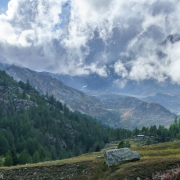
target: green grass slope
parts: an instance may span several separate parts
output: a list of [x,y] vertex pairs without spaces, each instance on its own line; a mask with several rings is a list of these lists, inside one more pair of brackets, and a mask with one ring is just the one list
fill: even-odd
[[[82,179],[93,180],[133,180],[138,178],[143,179],[171,179],[167,177],[175,177],[179,178],[179,169],[178,165],[180,164],[180,142],[168,142],[170,143],[165,143],[148,146],[139,146],[135,143],[132,144],[132,149],[138,152],[142,157],[141,161],[124,163],[117,166],[109,167],[105,164],[104,159],[104,151],[107,149],[104,149],[97,153],[89,153],[82,155],[78,157],[56,161],[20,166],[5,168],[0,168],[0,174],[3,174],[4,179],[54,179],[69,179],[78,180]],[[115,145],[108,148],[116,147],[118,145]]]

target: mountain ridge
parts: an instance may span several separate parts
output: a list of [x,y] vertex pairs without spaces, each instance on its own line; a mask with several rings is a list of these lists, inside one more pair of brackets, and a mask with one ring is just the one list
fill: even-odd
[[[14,65],[10,65],[5,71],[11,76],[13,76],[15,80],[20,81],[27,82],[29,79],[29,83],[34,87],[40,92],[45,95],[46,94],[52,95],[59,100],[67,105],[70,109],[79,111],[83,113],[88,114],[100,120],[104,124],[109,125],[112,127],[130,128],[132,129],[137,126],[141,127],[146,125],[147,123],[150,125],[159,124],[168,126],[172,123],[176,115],[168,111],[168,114],[165,108],[164,110],[159,104],[150,106],[150,108],[155,109],[159,109],[160,111],[164,111],[164,113],[160,113],[162,117],[158,116],[156,112],[154,115],[152,110],[150,115],[147,111],[148,105],[150,103],[143,102],[134,97],[130,97],[125,100],[128,105],[127,108],[124,103],[123,106],[118,105],[118,108],[113,107],[113,108],[107,106],[108,103],[113,104],[117,99],[110,98],[110,100],[103,100],[96,95],[92,96],[86,94],[79,90],[74,89],[66,85],[60,81],[53,77],[48,76],[31,70],[27,68],[21,67]],[[136,100],[135,107],[130,106],[134,100],[135,102]],[[119,104],[123,100],[124,96],[119,99]],[[142,110],[140,114],[140,106]],[[130,114],[128,116],[124,114]],[[141,106],[138,105],[141,104]]]

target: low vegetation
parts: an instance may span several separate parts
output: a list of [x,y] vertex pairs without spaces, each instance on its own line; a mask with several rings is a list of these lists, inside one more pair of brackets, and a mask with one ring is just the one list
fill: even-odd
[[[18,178],[27,179],[36,179],[40,178],[49,179],[76,179],[74,180],[84,179],[95,180],[93,179],[104,180],[113,180],[111,179],[123,180],[127,179],[129,180],[133,180],[138,178],[143,180],[147,179],[158,179],[165,180],[178,179],[180,175],[179,171],[180,157],[180,142],[174,142],[162,143],[154,145],[144,146],[138,145],[137,142],[130,141],[131,145],[131,149],[136,151],[142,156],[141,161],[124,163],[120,165],[109,167],[105,163],[104,158],[104,154],[105,150],[112,148],[117,147],[118,144],[109,144],[108,148],[103,149],[99,152],[93,152],[81,155],[77,157],[56,161],[51,161],[42,163],[32,164],[21,166],[17,166],[6,168],[1,168],[0,171],[4,176],[5,178],[10,176]],[[24,176],[27,174],[28,172],[28,176]]]

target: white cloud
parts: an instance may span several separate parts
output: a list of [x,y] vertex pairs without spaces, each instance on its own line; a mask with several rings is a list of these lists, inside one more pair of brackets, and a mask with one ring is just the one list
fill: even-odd
[[116,79],[116,81],[115,79],[113,83],[120,88],[124,88],[127,82],[127,79]]
[[[161,82],[169,78],[174,82],[180,83],[180,72],[178,67],[180,67],[179,53],[180,43],[170,44],[163,46],[161,44],[169,34],[180,32],[180,18],[179,14],[180,10],[180,4],[179,0],[131,0],[127,1],[111,0],[45,0],[11,0],[8,5],[8,9],[5,14],[0,14],[0,53],[7,58],[10,62],[16,61],[16,62],[37,70],[46,70],[53,71],[65,74],[78,75],[87,75],[91,73],[96,73],[102,76],[108,76],[108,67],[113,64],[114,72],[120,77],[124,79],[122,87],[128,79],[140,81],[146,79],[155,79]],[[158,49],[167,55],[163,58],[159,58],[157,54]]]
[[166,53],[168,54],[167,58],[168,62],[167,70],[167,74],[172,80],[172,81],[176,83],[177,81],[180,85],[180,42],[178,42],[174,44],[168,44],[165,49]]
[[128,72],[123,63],[120,61],[120,60],[116,62],[114,66],[115,73],[116,73],[120,76],[122,76],[122,78],[127,78],[128,74]]

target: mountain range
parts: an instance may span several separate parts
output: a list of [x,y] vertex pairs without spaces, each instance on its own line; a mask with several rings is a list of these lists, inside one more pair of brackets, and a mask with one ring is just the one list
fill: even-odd
[[[98,88],[93,90],[88,91],[87,88],[81,89],[79,90],[72,87],[66,85],[65,82],[60,81],[61,77],[59,75],[45,72],[36,72],[18,65],[12,64],[8,64],[5,60],[5,58],[0,58],[4,60],[0,64],[0,68],[4,70],[17,81],[29,82],[32,86],[36,88],[40,93],[52,95],[59,100],[67,105],[70,109],[79,111],[83,113],[88,114],[98,119],[104,124],[108,125],[112,127],[116,127],[132,129],[136,127],[148,126],[153,125],[159,125],[159,124],[167,126],[171,124],[176,116],[176,114],[170,111],[161,105],[161,101],[156,99],[151,98],[151,96],[146,97],[142,96],[135,96],[129,93],[131,91],[127,91],[120,93],[116,93],[105,91],[99,90]],[[91,81],[91,77],[90,76],[88,82],[94,83],[94,87],[98,80]],[[140,90],[142,91],[144,86],[148,89],[146,83],[141,86]],[[131,89],[133,89],[133,85],[137,87],[139,86],[133,82]],[[176,107],[180,104],[176,103],[171,107]],[[78,79],[74,77],[74,85],[77,79],[78,84]],[[152,84],[149,88],[152,93]],[[172,98],[169,95],[168,98]],[[83,79],[82,77],[79,79]],[[86,84],[83,85],[86,86]],[[166,103],[163,104],[166,105]]]

